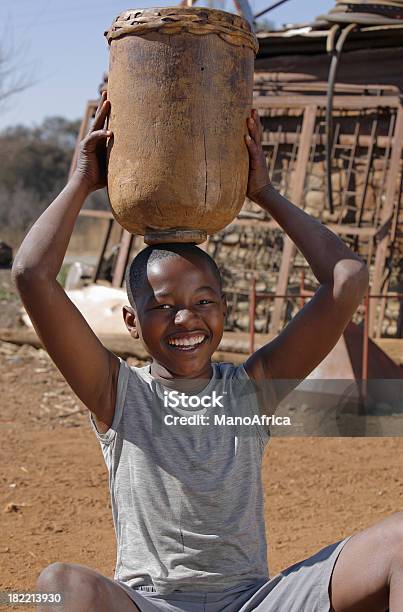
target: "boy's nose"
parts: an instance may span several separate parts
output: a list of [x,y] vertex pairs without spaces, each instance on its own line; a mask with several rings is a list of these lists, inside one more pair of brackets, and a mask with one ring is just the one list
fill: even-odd
[[180,324],[184,325],[188,324],[198,317],[192,310],[188,309],[181,309],[176,312],[175,319],[174,318],[175,324]]

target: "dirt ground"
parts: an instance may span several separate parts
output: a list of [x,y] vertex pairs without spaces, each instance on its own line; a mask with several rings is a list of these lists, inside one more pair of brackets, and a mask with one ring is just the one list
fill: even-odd
[[[0,526],[0,590],[29,591],[34,589],[37,576],[43,567],[56,560],[87,565],[108,576],[113,576],[116,551],[106,468],[99,445],[89,425],[88,412],[75,397],[43,350],[0,342],[0,422],[1,434],[0,457]],[[267,447],[263,469],[265,496],[265,514],[269,545],[270,570],[272,574],[328,544],[365,527],[393,512],[403,510],[402,438],[302,438],[296,439],[273,439]],[[6,317],[15,317],[16,303],[6,308],[15,299],[10,294],[0,299],[0,326],[6,326]]]

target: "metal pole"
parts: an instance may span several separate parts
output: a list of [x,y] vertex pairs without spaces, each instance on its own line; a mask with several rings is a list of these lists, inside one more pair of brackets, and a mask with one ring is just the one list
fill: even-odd
[[256,19],[266,13],[274,9],[288,1],[289,0],[279,0],[262,11],[254,15],[255,20]]
[[249,23],[251,27],[252,31],[254,31],[254,16],[250,5],[248,0],[234,0],[234,4],[239,14],[243,16]]
[[368,289],[365,296],[364,307],[364,318],[363,341],[362,368],[363,394],[364,401],[365,401],[367,394],[368,368],[369,341],[369,314],[370,304],[369,293],[369,289]]
[[249,351],[251,355],[254,351],[254,344],[255,326],[256,304],[256,280],[253,276],[251,280],[250,293],[249,316],[250,326],[249,324],[250,330],[250,334]]

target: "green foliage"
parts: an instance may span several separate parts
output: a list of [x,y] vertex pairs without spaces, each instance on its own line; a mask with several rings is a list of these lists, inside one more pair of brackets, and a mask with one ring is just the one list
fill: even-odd
[[80,123],[79,121],[69,121],[60,117],[47,118],[39,127],[30,128],[23,126],[15,126],[0,133],[0,225],[12,227],[25,230],[41,213],[65,184]]
[[[80,124],[80,120],[70,121],[60,117],[52,117],[44,120],[41,125],[33,128],[19,125],[8,129],[0,133],[0,226],[26,231],[52,201],[65,185]],[[105,189],[91,194],[86,203],[85,208],[106,210],[109,204]]]
[[69,122],[61,118],[46,119],[41,126],[33,129],[20,126],[8,129],[0,135],[0,184],[11,190],[18,182],[25,189],[32,190],[41,197],[46,195],[65,180],[74,148],[75,136],[78,131],[79,125],[77,121]]

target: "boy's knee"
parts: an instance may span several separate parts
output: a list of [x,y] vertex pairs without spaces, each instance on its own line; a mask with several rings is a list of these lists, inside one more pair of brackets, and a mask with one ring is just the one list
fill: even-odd
[[56,562],[49,565],[43,569],[38,578],[37,583],[38,590],[53,590],[57,589],[57,586],[61,584],[65,584],[65,580],[67,576],[68,572],[68,568],[69,564]]
[[389,516],[383,521],[383,525],[387,535],[388,540],[395,542],[397,546],[403,546],[403,512],[396,512]]
[[403,512],[396,512],[388,517],[381,523],[382,527],[382,543],[389,552],[392,558],[392,562],[399,565],[403,570]]
[[58,593],[62,594],[65,605],[70,611],[70,606],[75,605],[75,610],[85,610],[96,609],[92,607],[96,602],[100,595],[101,587],[100,582],[96,575],[89,571],[84,567],[73,564],[59,562],[55,562],[44,568],[38,578],[37,583],[37,591]]

